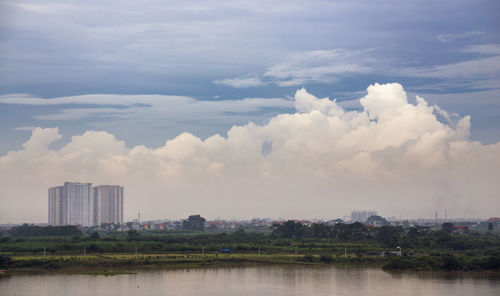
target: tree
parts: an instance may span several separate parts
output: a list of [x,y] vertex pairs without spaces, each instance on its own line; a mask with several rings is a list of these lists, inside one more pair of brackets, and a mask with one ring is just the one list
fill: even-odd
[[446,254],[445,256],[444,254],[442,258],[443,262],[443,268],[446,270],[458,270],[462,268],[462,265],[460,261],[452,254]]
[[13,228],[9,230],[9,235],[13,237],[21,237],[44,236],[82,236],[82,231],[75,226],[70,225],[60,226],[50,226],[44,227],[31,225],[27,224],[23,224],[22,226],[18,226]]
[[93,240],[99,240],[100,236],[99,236],[98,232],[94,232],[90,235],[90,239]]
[[396,247],[399,243],[400,237],[401,239],[402,228],[400,227],[387,226],[383,226],[378,229],[377,234],[377,241],[386,247]]
[[288,220],[288,221],[282,224],[275,223],[272,227],[272,233],[276,235],[280,236],[284,238],[289,238],[296,237],[298,238],[304,235],[305,231],[305,226],[300,223],[301,222],[296,222],[292,220]]
[[183,223],[183,228],[187,230],[203,230],[206,219],[202,217],[199,215],[190,215],[187,220],[184,220]]
[[361,240],[367,238],[368,232],[366,228],[361,222],[356,222],[351,224],[344,224],[340,223],[335,225],[333,229],[333,235],[337,238],[343,241],[352,241]]
[[442,224],[441,230],[447,233],[451,233],[453,230],[454,224],[449,222],[446,222]]
[[367,219],[366,224],[368,224],[378,226],[386,226],[391,224],[386,220],[386,219],[382,217],[377,215],[372,215],[374,216],[371,216]]
[[493,226],[491,222],[489,222],[488,225],[488,232],[492,232],[493,230]]
[[318,238],[327,238],[331,237],[331,228],[329,225],[321,223],[315,223],[311,225],[311,230],[313,237]]
[[139,234],[137,230],[131,229],[130,231],[129,229],[127,236],[127,240],[131,241],[133,240],[137,240],[139,238]]
[[0,255],[0,268],[6,268],[10,264],[12,260],[11,257],[5,256]]

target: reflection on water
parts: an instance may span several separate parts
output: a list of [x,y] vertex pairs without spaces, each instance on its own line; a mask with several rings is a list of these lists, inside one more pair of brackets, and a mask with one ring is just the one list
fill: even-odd
[[300,267],[275,266],[271,267],[222,268],[212,269],[191,269],[140,271],[136,274],[109,276],[75,275],[36,275],[16,276],[0,279],[0,295],[38,295],[43,296],[76,295],[104,295],[108,296],[119,295],[229,295],[396,295],[499,295],[500,281],[498,275],[490,276],[484,274],[444,273],[388,273],[379,269],[361,268]]

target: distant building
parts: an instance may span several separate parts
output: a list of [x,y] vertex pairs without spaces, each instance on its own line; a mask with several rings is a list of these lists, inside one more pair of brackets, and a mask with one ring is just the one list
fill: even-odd
[[48,224],[54,226],[59,225],[63,225],[67,224],[67,199],[64,194],[64,186],[60,186],[54,187],[49,188],[49,207],[48,205],[49,213],[48,212],[49,219]]
[[93,225],[100,225],[103,223],[123,224],[123,187],[115,185],[101,185],[93,188],[93,202],[94,206],[93,213]]
[[377,215],[377,212],[373,211],[353,211],[351,214],[351,220],[355,222],[366,222],[366,221],[369,217]]
[[123,187],[105,185],[96,187],[92,190],[92,183],[65,182],[63,186],[53,187],[49,188],[48,195],[49,206],[48,215],[49,225],[77,225],[86,226],[99,225],[102,223],[112,223],[119,224],[123,223]]
[[67,200],[67,224],[72,225],[92,226],[92,216],[91,214],[93,206],[91,195],[92,183],[64,182],[64,193]]
[[464,225],[455,225],[457,226],[453,226],[452,233],[457,234],[464,234],[469,232],[469,227]]

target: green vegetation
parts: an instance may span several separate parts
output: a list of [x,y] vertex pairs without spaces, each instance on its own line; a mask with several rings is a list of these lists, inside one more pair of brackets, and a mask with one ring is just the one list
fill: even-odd
[[378,257],[334,257],[330,255],[293,255],[275,254],[271,255],[239,254],[224,255],[218,254],[198,254],[117,254],[74,256],[70,255],[56,256],[13,256],[8,269],[10,273],[36,273],[57,272],[85,274],[110,275],[124,273],[132,273],[139,269],[163,268],[161,269],[193,267],[223,267],[269,265],[323,265],[327,264],[348,265],[369,265],[381,266],[384,260]]
[[[249,232],[240,229],[232,232],[180,231],[166,231],[160,232],[131,230],[127,232],[93,232],[86,236],[76,235],[74,231],[68,231],[68,236],[58,236],[51,230],[24,225],[10,231],[8,236],[0,237],[0,267],[12,270],[40,269],[47,270],[81,270],[86,268],[111,271],[132,268],[138,268],[194,266],[222,266],[266,264],[359,264],[381,266],[385,269],[414,270],[500,270],[500,238],[489,232],[482,234],[477,233],[459,234],[448,233],[449,225],[443,225],[443,230],[432,230],[420,227],[405,228],[392,226],[368,227],[360,223],[327,225],[328,224],[315,224],[308,226],[292,221],[288,221],[282,224],[275,224],[269,231]],[[218,253],[222,249],[231,249],[231,255]],[[38,230],[33,236],[18,235]],[[192,215],[195,226],[201,221]],[[402,256],[395,256],[397,250],[402,250]],[[49,232],[53,235],[42,235]]]
[[442,226],[441,230],[444,232],[448,233],[452,233],[454,225],[453,224],[453,223],[446,222],[448,223],[443,223]]
[[44,227],[36,226],[25,224],[21,226],[15,227],[9,230],[9,235],[13,237],[24,237],[47,236],[79,236],[83,235],[81,230],[74,226],[50,226]]
[[500,255],[483,256],[469,256],[449,254],[441,254],[441,255],[410,257],[401,257],[393,258],[388,262],[383,265],[383,268],[387,270],[403,270],[426,271],[434,271],[438,270],[453,271],[470,271],[493,270],[500,270]]
[[206,219],[202,217],[199,215],[192,215],[188,217],[188,219],[183,221],[183,228],[187,230],[203,230]]

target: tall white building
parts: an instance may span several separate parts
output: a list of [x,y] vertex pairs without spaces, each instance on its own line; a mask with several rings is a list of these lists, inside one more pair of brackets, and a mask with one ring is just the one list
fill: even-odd
[[93,206],[91,194],[92,183],[64,182],[64,193],[66,194],[67,202],[67,224],[72,225],[92,226],[92,216],[91,214]]
[[93,202],[94,206],[93,211],[93,225],[100,225],[103,223],[123,224],[123,187],[115,185],[101,185],[93,188]]
[[119,186],[103,185],[92,188],[92,183],[65,182],[63,186],[53,187],[49,188],[48,195],[49,206],[48,215],[49,225],[77,225],[86,226],[99,225],[102,223],[108,223],[123,224],[123,187]]
[[49,188],[49,208],[48,206],[49,211],[48,216],[49,214],[49,222],[48,220],[49,225],[63,225],[67,224],[67,199],[64,194],[64,186],[60,186],[54,187]]

